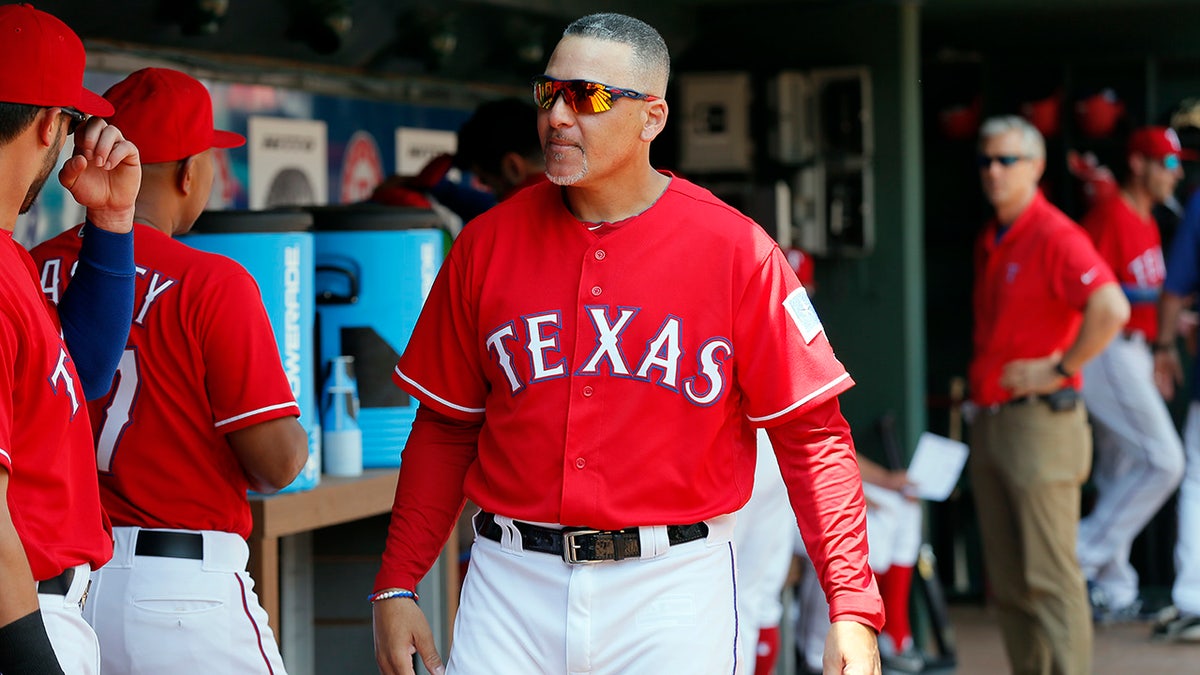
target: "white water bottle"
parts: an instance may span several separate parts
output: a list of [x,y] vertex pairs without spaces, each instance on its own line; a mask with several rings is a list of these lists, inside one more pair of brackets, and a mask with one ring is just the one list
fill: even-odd
[[322,413],[323,453],[324,473],[333,476],[356,476],[362,474],[362,435],[357,420],[359,409],[359,403],[353,369],[354,356],[339,356],[332,359],[324,397],[324,405]]

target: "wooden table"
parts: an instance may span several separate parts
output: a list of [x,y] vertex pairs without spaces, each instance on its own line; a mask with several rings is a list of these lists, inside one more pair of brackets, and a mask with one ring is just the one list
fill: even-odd
[[253,529],[248,541],[250,552],[248,571],[256,583],[256,589],[261,602],[269,617],[270,625],[276,636],[280,636],[279,541],[281,537],[357,520],[390,512],[394,497],[398,473],[396,468],[366,470],[361,476],[351,477],[322,476],[318,486],[310,490],[266,496],[251,495],[250,502],[253,519]]

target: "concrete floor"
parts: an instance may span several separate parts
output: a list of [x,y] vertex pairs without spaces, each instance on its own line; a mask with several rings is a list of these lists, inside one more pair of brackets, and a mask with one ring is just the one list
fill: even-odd
[[[1117,625],[1097,626],[1095,634],[1093,675],[1123,675],[1200,674],[1200,644],[1169,644],[1150,642],[1149,637],[1151,626],[1150,622],[1133,622]],[[1008,669],[998,627],[994,616],[988,609],[975,605],[952,605],[950,611],[958,660],[957,668],[951,672],[963,675],[1007,675]]]
[[[1149,640],[1152,622],[1147,621],[1099,626],[1095,628],[1093,675],[1200,675],[1200,643],[1160,643]],[[1010,675],[995,614],[991,610],[978,604],[951,604],[949,610],[956,663],[954,667],[928,668],[921,675]],[[783,656],[777,666],[775,675],[797,675],[803,672],[793,657]],[[906,675],[885,668],[884,675]],[[938,655],[930,652],[931,662]],[[927,651],[933,652],[935,646],[931,645]],[[785,650],[791,648],[792,644],[785,644]]]

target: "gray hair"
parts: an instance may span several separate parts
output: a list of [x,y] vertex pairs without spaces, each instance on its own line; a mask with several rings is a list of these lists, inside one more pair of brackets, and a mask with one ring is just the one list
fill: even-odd
[[637,85],[654,88],[649,92],[660,96],[665,95],[670,72],[670,55],[664,40],[654,28],[639,19],[616,13],[596,13],[577,19],[564,30],[563,36],[577,36],[609,41],[632,46],[633,67],[644,83]]
[[1011,132],[1018,132],[1023,152],[1036,159],[1045,159],[1045,142],[1043,136],[1032,124],[1022,117],[1014,115],[992,116],[985,120],[981,126],[979,135],[980,139],[980,148],[990,138]]

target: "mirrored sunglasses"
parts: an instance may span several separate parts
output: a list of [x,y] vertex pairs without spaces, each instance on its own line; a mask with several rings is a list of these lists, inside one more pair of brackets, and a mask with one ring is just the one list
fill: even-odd
[[1008,168],[1015,164],[1021,160],[1030,158],[1029,156],[1019,155],[997,155],[993,156],[980,154],[977,158],[977,163],[980,169],[987,169],[991,167],[992,163],[997,162],[1003,167]]
[[532,78],[534,101],[540,108],[548,110],[553,107],[555,99],[561,94],[565,103],[575,112],[587,114],[605,112],[612,108],[614,99],[625,97],[636,100],[652,101],[659,100],[660,97],[586,80],[560,80],[543,75]]
[[1175,171],[1181,168],[1181,160],[1178,154],[1169,154],[1162,157],[1161,160],[1162,166],[1169,171]]

